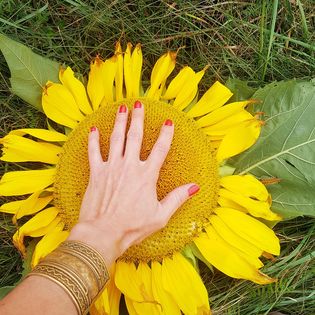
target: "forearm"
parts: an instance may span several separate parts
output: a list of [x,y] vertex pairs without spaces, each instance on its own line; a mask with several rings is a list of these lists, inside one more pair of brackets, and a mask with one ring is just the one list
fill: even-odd
[[63,288],[49,279],[35,275],[31,275],[20,283],[20,284],[3,299],[0,302],[0,313],[3,315],[32,315],[37,314],[54,315],[58,314],[63,315],[76,315],[78,314],[75,306],[71,298]]
[[67,314],[72,315],[85,314],[91,304],[98,294],[104,287],[109,278],[107,270],[108,268],[102,254],[94,247],[86,243],[81,238],[76,240],[68,240],[60,245],[57,249],[43,259],[23,281],[7,296],[0,303],[0,314],[9,315],[24,314],[28,315],[40,313],[45,315],[56,314]]

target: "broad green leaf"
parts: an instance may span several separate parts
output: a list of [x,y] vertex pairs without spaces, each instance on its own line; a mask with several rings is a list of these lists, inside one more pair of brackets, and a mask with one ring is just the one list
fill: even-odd
[[0,300],[2,300],[9,292],[15,288],[15,286],[3,286],[5,287],[1,287],[0,290]]
[[59,68],[59,64],[53,61],[36,54],[29,48],[1,34],[0,35],[0,48],[6,60],[11,73],[11,77],[10,79],[12,92],[37,109],[42,110],[41,103],[41,97],[42,89],[48,80],[55,82],[59,82],[58,76]]
[[229,102],[233,102],[245,100],[252,98],[253,94],[258,90],[254,88],[249,86],[247,81],[243,81],[239,79],[233,78],[229,78],[226,82],[226,86],[233,92],[233,96],[229,99]]
[[195,255],[194,254],[190,245],[187,245],[181,252],[184,257],[189,261],[199,274],[199,269],[198,262]]
[[31,272],[31,264],[33,253],[37,244],[39,240],[39,238],[37,238],[30,241],[26,249],[26,256],[23,261],[23,267],[22,276],[21,280],[23,280],[27,274]]
[[315,216],[315,92],[315,81],[305,82],[292,80],[285,82],[272,83],[257,91],[252,97],[262,100],[261,104],[257,105],[256,110],[264,112],[265,125],[262,129],[261,136],[254,146],[233,160],[233,165],[236,169],[235,174],[251,173],[261,179],[275,177],[281,180],[278,184],[272,184],[267,187],[273,197],[272,209],[286,218],[291,218],[304,215]]

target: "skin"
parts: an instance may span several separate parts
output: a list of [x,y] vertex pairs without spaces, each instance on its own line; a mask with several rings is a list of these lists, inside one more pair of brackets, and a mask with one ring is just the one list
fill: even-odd
[[[140,102],[136,102],[132,114],[131,124],[126,137],[128,113],[127,108],[122,106],[118,109],[114,128],[111,136],[109,158],[104,162],[100,152],[99,133],[97,128],[91,128],[88,141],[88,149],[90,168],[90,180],[81,206],[79,219],[77,224],[70,233],[68,240],[76,240],[85,242],[100,252],[104,258],[108,269],[114,262],[129,247],[140,242],[153,233],[164,227],[177,209],[192,195],[198,191],[198,186],[192,183],[181,186],[172,191],[161,201],[157,200],[156,185],[160,170],[169,151],[174,133],[174,125],[168,120],[162,127],[159,137],[146,161],[140,161],[140,153],[143,135],[144,107]],[[61,314],[76,315],[77,311],[71,299],[62,288],[50,280],[42,277],[33,275],[24,280],[0,302],[0,313],[4,315],[30,315],[37,314],[39,310],[46,315]]]

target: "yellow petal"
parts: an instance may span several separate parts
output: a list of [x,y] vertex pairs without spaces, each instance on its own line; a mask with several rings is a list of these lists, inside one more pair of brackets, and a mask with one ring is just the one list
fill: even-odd
[[13,237],[13,242],[15,246],[19,249],[24,257],[26,253],[24,243],[24,237],[27,236],[31,236],[37,230],[44,231],[40,229],[42,229],[48,226],[52,222],[53,222],[57,215],[58,215],[58,211],[56,207],[52,207],[44,210],[38,213],[33,217],[17,230]]
[[150,96],[150,98],[156,100],[160,100],[161,96],[165,90],[166,80],[162,81],[162,82],[159,88],[157,89],[155,93]]
[[133,301],[133,305],[136,312],[140,314],[146,314],[159,315],[160,313],[161,307],[155,299],[154,299],[152,291],[152,275],[150,267],[144,262],[140,262],[136,271],[140,284],[139,290],[140,290],[142,297],[142,301]]
[[109,271],[110,277],[109,281],[107,282],[104,290],[103,291],[94,303],[90,309],[90,311],[91,315],[98,315],[102,314],[107,315],[105,314],[115,315],[119,315],[119,308],[121,293],[117,288],[115,284],[114,273],[115,275],[115,264],[113,264]]
[[20,129],[14,130],[9,133],[10,135],[14,135],[23,136],[27,134],[37,138],[43,140],[51,142],[60,142],[67,141],[68,137],[64,134],[55,131],[43,129],[35,129],[28,128],[24,129]]
[[123,99],[123,63],[124,63],[122,50],[119,40],[116,44],[115,50],[115,54],[117,58],[117,69],[115,77],[115,95],[116,99],[114,100],[118,101]]
[[142,301],[143,297],[140,291],[140,282],[137,276],[135,263],[130,262],[132,263],[127,262],[119,261],[116,264],[115,279],[115,283],[117,287],[122,293],[133,301]]
[[182,88],[176,97],[174,101],[173,106],[180,110],[182,110],[188,106],[196,96],[198,89],[198,85],[208,67],[205,67],[203,70],[198,72],[191,76],[189,82],[185,82],[187,83],[182,86]]
[[220,179],[220,185],[225,188],[231,191],[247,197],[251,197],[263,201],[267,201],[269,197],[269,194],[265,186],[258,180],[254,176],[250,175],[233,175],[229,176],[226,176]]
[[152,261],[151,263],[152,275],[152,291],[154,299],[158,302],[161,308],[161,314],[169,315],[167,314],[175,315],[179,315],[181,314],[180,309],[173,298],[172,297],[163,287],[162,280],[162,267],[160,263],[156,261]]
[[[213,215],[210,217],[210,221],[211,225],[220,236],[223,239],[232,246],[236,248],[244,253],[249,256],[251,256],[257,258],[261,256],[263,252],[263,250],[259,248],[258,248],[253,244],[244,239],[231,230],[217,215]],[[262,267],[262,263],[259,263],[260,266],[256,268],[258,268]],[[205,231],[208,231],[207,227]]]
[[135,308],[134,308],[132,300],[130,299],[126,296],[125,297],[125,301],[128,312],[129,315],[140,315],[140,314],[136,312]]
[[124,56],[124,76],[126,92],[126,97],[128,98],[132,96],[133,82],[132,69],[131,54],[132,44],[128,42],[127,47]]
[[147,96],[150,97],[154,96],[157,91],[160,87],[163,82],[164,82],[174,69],[176,61],[176,57],[177,53],[175,52],[168,52],[166,53],[160,57],[154,66],[151,75],[151,85],[147,93]]
[[151,272],[149,266],[145,263],[140,263],[137,270],[133,263],[129,263],[118,261],[116,265],[115,278],[115,283],[118,289],[126,296],[131,299],[133,307],[137,313],[142,314],[158,314],[158,307],[156,302],[153,297],[152,292],[151,281]]
[[119,315],[119,307],[121,295],[121,293],[116,287],[114,279],[110,279],[108,284],[107,287],[109,298],[110,311],[110,315]]
[[62,242],[66,240],[69,235],[69,231],[63,231],[64,224],[63,223],[59,223],[56,227],[44,236],[37,244],[33,253],[31,265],[33,269],[39,262],[39,261],[45,257],[59,246]]
[[18,201],[14,201],[3,204],[0,207],[0,212],[11,214],[15,214],[23,203],[26,201],[24,200],[20,200]]
[[164,258],[162,265],[162,279],[164,288],[173,298],[184,314],[210,314],[210,310],[207,291],[199,275],[190,263],[180,254],[176,253],[172,258]]
[[31,232],[30,232],[28,236],[33,237],[33,238],[40,237],[45,235],[51,231],[61,222],[61,218],[60,217],[56,217],[51,223],[44,227],[38,229]]
[[71,128],[75,128],[78,123],[85,118],[80,111],[72,95],[66,87],[61,84],[53,83],[48,81],[42,94],[42,103],[43,109],[47,117],[60,124]]
[[36,162],[40,162],[52,164],[57,164],[59,159],[59,155],[62,151],[62,147],[53,144],[47,143],[42,143],[34,141],[30,139],[15,135],[10,134],[0,139],[0,142],[3,146],[2,150],[3,154],[1,160],[9,162],[26,162],[31,161]]
[[95,111],[99,108],[100,104],[104,97],[105,92],[104,89],[105,88],[103,80],[103,64],[104,62],[98,56],[91,62],[90,67],[90,69],[88,82],[87,87],[89,98],[92,104],[93,111]]
[[189,110],[187,114],[192,117],[197,117],[202,116],[211,112],[224,105],[233,94],[229,89],[220,83],[221,82],[216,81],[206,92],[200,99],[193,108]]
[[238,204],[236,203],[232,200],[224,197],[220,195],[219,194],[218,203],[221,207],[227,208],[225,207],[235,209],[241,211],[245,213],[248,213],[248,210],[242,207]]
[[274,282],[275,280],[270,278],[259,271],[256,267],[252,265],[241,256],[238,253],[237,249],[232,247],[221,238],[211,226],[207,230],[207,236],[203,233],[197,238],[194,241],[196,245],[206,260],[210,262],[215,267],[231,277],[239,279],[245,279],[250,280],[256,283],[263,284]]
[[226,159],[236,155],[244,151],[250,147],[255,143],[258,138],[260,133],[261,125],[259,121],[255,119],[251,120],[253,121],[246,122],[230,130],[230,131],[223,139],[218,149],[217,154],[217,160],[220,162]]
[[180,92],[185,84],[190,81],[191,77],[192,77],[196,74],[195,73],[191,67],[187,66],[183,67],[180,71],[170,83],[165,93],[161,98],[169,100],[175,98]]
[[102,77],[104,88],[103,86],[104,92],[104,97],[102,101],[101,100],[101,105],[105,105],[104,104],[113,102],[114,98],[114,93],[113,95],[114,87],[114,82],[118,67],[118,59],[117,55],[115,55],[110,58],[105,60],[105,61],[102,66],[103,79]]
[[132,97],[138,97],[140,94],[141,79],[142,67],[143,58],[142,54],[141,45],[137,44],[134,49],[131,58],[131,64],[133,80],[132,81]]
[[235,102],[221,107],[204,116],[197,121],[199,126],[204,127],[216,124],[238,113],[243,110],[249,104],[253,102],[251,101],[242,101],[240,102]]
[[279,240],[275,234],[272,229],[271,229],[261,222],[257,220],[246,214],[236,210],[228,208],[217,208],[215,211],[216,213],[229,228],[241,237],[245,239],[257,247],[268,253],[279,255],[280,251],[280,247]]
[[110,312],[109,299],[107,286],[107,284],[105,288],[102,292],[97,298],[91,306],[89,310],[90,315],[106,315],[111,314]]
[[281,217],[270,210],[270,205],[269,200],[265,201],[261,201],[253,199],[250,198],[234,192],[230,191],[226,189],[221,189],[220,188],[219,195],[226,199],[232,200],[235,203],[244,208],[247,212],[256,217],[263,218],[267,220],[274,221],[281,220]]
[[14,218],[13,223],[16,224],[16,220],[26,215],[34,214],[35,213],[41,210],[53,199],[53,195],[49,195],[44,197],[39,198],[39,196],[42,192],[43,191],[38,191],[29,196],[27,199],[9,202],[4,204],[0,207],[0,212],[10,213],[15,215]]
[[219,135],[222,139],[231,129],[236,127],[242,123],[254,119],[254,118],[250,113],[245,110],[241,110],[241,111],[234,114],[215,124],[211,125],[212,126],[203,127],[203,130],[207,135],[212,136],[217,136]]
[[85,87],[84,87],[83,83],[74,76],[74,73],[70,67],[65,68],[67,69],[62,68],[60,69],[59,74],[59,78],[62,83],[71,93],[76,102],[78,108],[85,114],[90,114],[92,113],[92,109],[88,100]]
[[9,196],[29,194],[43,189],[50,185],[54,182],[54,178],[56,170],[55,167],[51,169],[36,170],[22,171],[14,171],[5,173],[1,179],[0,184],[0,195],[5,196]]
[[19,219],[27,215],[30,215],[36,213],[46,207],[53,199],[53,195],[49,195],[40,198],[39,195],[43,192],[41,191],[34,193],[25,200],[24,199],[17,210],[16,214],[13,219],[14,224],[18,219]]

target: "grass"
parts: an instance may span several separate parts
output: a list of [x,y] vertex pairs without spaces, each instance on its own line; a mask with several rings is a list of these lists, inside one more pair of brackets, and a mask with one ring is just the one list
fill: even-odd
[[[145,60],[143,76],[146,84],[149,85],[149,72],[159,55],[167,50],[181,48],[178,58],[178,68],[189,63],[195,70],[201,70],[206,64],[211,65],[200,85],[202,92],[215,80],[225,81],[230,77],[248,81],[253,86],[261,86],[271,81],[295,78],[311,78],[315,73],[315,16],[313,0],[243,1],[167,1],[146,1],[56,0],[52,1],[32,0],[1,0],[0,5],[0,32],[29,46],[36,52],[69,65],[79,72],[86,74],[90,59],[99,52],[105,58],[112,53],[115,41],[120,38],[122,42],[142,43]],[[213,274],[201,266],[201,273],[209,291],[214,314],[269,314],[273,311],[278,311],[284,314],[304,315],[315,314],[314,283],[314,258],[312,262],[314,251],[314,220],[310,218],[300,218],[279,224],[275,229],[281,239],[282,247],[282,256],[272,263],[268,263],[264,270],[269,274],[279,279],[276,285],[260,286],[244,281],[233,280],[217,272]],[[9,72],[4,59],[0,57],[0,115],[0,131],[2,135],[15,128],[43,126],[44,121],[38,113],[9,92]],[[0,287],[14,284],[19,278],[22,271],[21,261],[10,240],[16,228],[11,222],[9,216],[0,215]],[[2,163],[1,172],[18,167]]]

